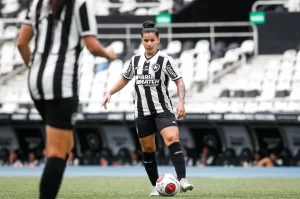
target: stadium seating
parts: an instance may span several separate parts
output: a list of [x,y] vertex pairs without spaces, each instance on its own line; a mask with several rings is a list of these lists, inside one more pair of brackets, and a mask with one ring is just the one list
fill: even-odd
[[[188,41],[175,40],[163,45],[161,50],[172,56],[182,73],[187,91],[187,97],[186,112],[223,113],[229,112],[233,113],[275,112],[290,112],[299,111],[300,87],[300,53],[295,50],[288,50],[280,56],[256,57],[250,62],[245,61],[253,54],[255,46],[253,40],[246,40],[240,44],[235,42],[227,44],[223,41],[217,41],[212,49],[209,40],[200,39],[196,41],[186,40]],[[126,46],[124,41],[114,41],[111,45],[116,51],[118,59],[108,65],[104,58],[95,58],[85,49],[81,55],[81,73],[80,97],[84,112],[103,112],[99,102],[127,65],[133,53],[142,53],[144,50],[142,45],[136,45]],[[4,28],[1,34],[4,42],[0,47],[0,77],[9,73],[22,64],[22,59],[15,46],[14,39],[17,35],[18,27],[11,25]],[[124,13],[134,11],[140,15],[153,8],[161,12],[176,1],[138,0],[106,0],[101,2],[101,9],[99,15],[106,15],[110,13],[112,8],[117,8]],[[0,87],[0,94],[8,93],[19,96],[20,103],[13,103],[5,98],[1,98],[2,106],[0,112],[26,111],[17,104],[30,102],[29,96],[21,85],[26,85],[26,71],[17,78],[9,80],[7,85]],[[109,111],[132,111],[133,93],[133,81],[114,97],[109,106]],[[4,8],[12,13],[17,9],[21,10],[26,3],[14,1],[3,1]],[[171,97],[176,105],[177,90],[175,84],[170,83],[169,88]],[[232,65],[234,72],[228,72]],[[37,111],[31,107],[29,111]],[[192,1],[184,1],[185,4]],[[121,71],[116,73],[111,71]]]
[[[183,42],[179,40],[173,40],[166,45],[162,50],[173,57],[175,62],[181,71],[186,85],[186,89],[194,92],[188,92],[188,97],[199,96],[202,94],[201,89],[205,87],[210,79],[223,70],[230,64],[240,61],[241,52],[238,48],[226,50],[223,42],[219,44],[219,51],[227,51],[221,54],[215,49],[211,50],[210,43],[206,40],[200,40],[196,42],[189,41]],[[81,84],[80,87],[80,99],[83,104],[83,112],[100,112],[103,110],[100,106],[99,102],[102,98],[107,90],[112,86],[129,62],[129,56],[124,56],[125,44],[121,41],[115,41],[111,44],[120,58],[110,63],[110,66],[107,65],[107,61],[102,58],[96,58],[89,53],[85,48],[81,54],[80,69]],[[1,47],[2,55],[0,61],[0,68],[1,74],[9,73],[18,64],[22,63],[21,58],[13,42],[6,42]],[[129,85],[125,87],[122,91],[115,96],[109,106],[109,111],[133,111],[132,105],[134,89],[132,80]],[[14,87],[20,94],[22,103],[30,101],[28,95],[21,85],[26,85],[26,71],[17,78],[9,80],[5,87],[8,88]],[[170,96],[176,98],[177,90],[175,84],[170,84],[169,89]],[[210,103],[210,105],[204,108],[194,109],[190,111],[202,111],[207,112],[211,111],[209,107],[214,106]],[[227,105],[223,102],[216,105],[226,112]],[[9,105],[9,112],[13,112],[18,110],[18,106]],[[135,51],[135,53],[140,53],[144,50],[141,44]],[[8,112],[5,105],[0,112]],[[297,97],[297,93],[292,92],[292,97]],[[251,53],[251,48],[248,47],[247,53]],[[0,93],[5,92],[5,89],[1,89]],[[0,101],[5,104],[5,98]],[[215,59],[211,59],[214,52]],[[186,110],[190,110],[188,104]],[[236,105],[232,104],[232,107],[241,105]],[[237,111],[241,109],[236,107]],[[250,43],[252,41],[244,41]],[[284,91],[281,95],[285,95]],[[245,47],[245,44],[240,45]],[[112,72],[119,71],[119,73]],[[284,84],[281,86],[284,88]],[[36,111],[34,108],[32,111]]]
[[[171,12],[176,11],[182,8],[182,6],[188,4],[194,0],[133,0],[94,0],[96,15],[101,16],[115,15],[116,14],[120,15],[124,14],[139,15],[154,15],[158,14],[162,12]],[[2,0],[1,2],[2,6],[1,11],[2,16],[9,18],[16,18],[23,19],[27,12],[27,9],[30,4],[31,0]]]

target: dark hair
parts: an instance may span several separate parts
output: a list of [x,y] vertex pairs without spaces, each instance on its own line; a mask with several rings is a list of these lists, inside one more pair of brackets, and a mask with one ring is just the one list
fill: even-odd
[[144,33],[151,33],[151,32],[155,33],[158,38],[159,36],[159,32],[157,28],[156,27],[155,23],[152,21],[147,21],[143,22],[143,28],[141,34],[142,37]]
[[71,0],[49,0],[49,6],[50,6],[52,10],[53,18],[55,21],[60,19],[60,16],[64,6],[66,4],[70,1],[73,1]]

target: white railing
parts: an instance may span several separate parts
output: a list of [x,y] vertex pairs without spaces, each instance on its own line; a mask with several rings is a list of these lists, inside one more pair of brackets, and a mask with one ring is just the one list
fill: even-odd
[[288,0],[263,0],[265,1],[260,0],[260,1],[253,2],[255,3],[252,6],[252,12],[256,12],[257,11],[257,7],[259,6],[266,5],[285,5],[283,4],[287,3]]
[[[140,3],[136,2],[135,5],[136,8],[148,8],[157,7],[161,4],[158,2],[148,2]],[[108,7],[113,8],[119,8],[124,4],[122,3],[110,3]]]
[[[186,39],[187,38],[210,38],[210,43],[212,48],[216,47],[215,46],[215,38],[223,38],[236,37],[243,38],[252,37],[255,44],[255,54],[259,53],[258,52],[258,32],[256,26],[248,22],[219,22],[203,23],[175,23],[168,25],[158,25],[158,29],[167,28],[167,33],[160,34],[160,38],[167,38],[170,43],[174,38],[178,39],[182,38]],[[98,37],[100,39],[126,39],[126,45],[129,46],[132,39],[140,39],[140,34],[132,34],[132,29],[141,29],[141,24],[99,24],[98,27],[100,29],[125,29],[125,35],[123,32],[114,34],[99,34]],[[177,28],[209,28],[209,31],[200,33],[173,33],[173,30]],[[248,27],[252,29],[247,32],[217,32],[216,29],[218,27]]]
[[[183,39],[190,38],[210,38],[210,44],[213,49],[215,45],[215,38],[223,38],[236,37],[243,38],[252,37],[255,43],[255,55],[258,51],[258,32],[256,26],[248,22],[217,22],[205,23],[200,23],[174,23],[167,25],[158,25],[158,28],[167,28],[167,33],[160,34],[160,38],[166,38],[171,42],[175,37],[176,39],[185,38]],[[132,29],[141,29],[141,24],[98,24],[98,29],[125,29],[125,35],[123,30],[119,33],[107,34],[98,34],[98,39],[126,39],[126,45],[129,46],[132,39],[139,39],[141,34],[132,34]],[[252,29],[247,32],[217,32],[216,29],[218,27],[248,27]],[[177,28],[209,28],[209,31],[200,33],[172,33]],[[19,24],[22,22],[18,19],[0,19],[0,23],[6,24],[9,23],[14,23]]]

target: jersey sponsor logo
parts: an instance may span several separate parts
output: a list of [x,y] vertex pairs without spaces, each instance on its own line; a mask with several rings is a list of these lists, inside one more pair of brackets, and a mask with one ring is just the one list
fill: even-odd
[[152,65],[152,68],[154,72],[156,72],[160,69],[160,65],[156,63]]
[[130,72],[131,74],[132,66],[130,62],[129,66],[124,74],[126,77],[130,77]]
[[148,71],[149,69],[149,65],[145,65],[147,66],[144,66],[143,71]]
[[174,79],[178,77],[176,73],[173,69],[171,65],[167,65],[166,68],[166,69],[173,80]]
[[136,80],[136,84],[138,85],[151,86],[158,86],[160,81],[160,79],[156,79],[151,76],[151,74],[146,74],[148,75],[138,75]]

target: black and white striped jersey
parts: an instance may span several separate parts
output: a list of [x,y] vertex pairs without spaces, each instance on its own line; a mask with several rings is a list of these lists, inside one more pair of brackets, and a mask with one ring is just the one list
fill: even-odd
[[132,57],[130,63],[123,74],[123,77],[130,80],[135,77],[135,117],[141,116],[145,116],[168,111],[173,112],[172,103],[168,93],[168,85],[170,79],[174,81],[181,78],[181,74],[178,68],[174,63],[173,58],[165,54],[160,51],[158,51],[155,55],[150,58],[146,58],[144,54],[140,55],[136,55]]
[[90,0],[75,0],[71,1],[64,6],[61,15],[60,20],[54,22],[51,9],[48,4],[49,0],[34,0],[27,15],[24,23],[27,24],[32,25],[34,32],[35,47],[31,59],[29,77],[29,89],[33,99],[44,99],[48,100],[56,98],[64,98],[78,96],[78,89],[79,85],[78,76],[78,58],[83,46],[82,45],[81,37],[97,34],[97,30],[95,13],[91,4]]

